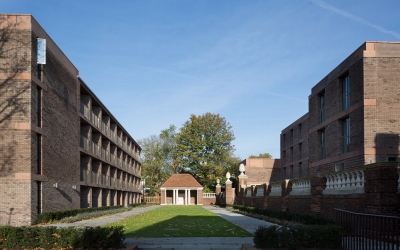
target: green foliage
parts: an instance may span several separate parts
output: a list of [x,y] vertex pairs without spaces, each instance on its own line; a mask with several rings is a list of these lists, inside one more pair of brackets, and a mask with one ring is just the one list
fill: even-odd
[[176,129],[174,125],[171,125],[168,129],[162,130],[159,136],[153,135],[147,138],[140,140],[139,143],[142,148],[143,163],[142,161],[142,176],[146,176],[146,188],[149,188],[148,193],[151,196],[160,195],[160,189],[161,185],[165,182],[168,177],[175,172],[176,166],[176,143],[175,139],[176,135]]
[[67,217],[71,217],[75,216],[79,214],[98,211],[103,211],[116,209],[124,207],[122,206],[105,206],[105,207],[85,208],[69,210],[57,211],[51,212],[47,212],[39,214],[37,219],[37,223],[47,223],[53,221],[58,221],[62,219]]
[[120,249],[124,247],[124,242],[123,227],[108,227],[104,228],[98,227],[92,227],[78,228],[70,227],[66,228],[46,227],[22,227],[0,226],[0,249],[61,249],[65,248],[80,249]]
[[176,137],[177,145],[177,161],[179,164],[178,172],[184,172],[191,173],[203,186],[211,189],[215,189],[215,180],[220,177],[225,175],[226,170],[230,167],[229,159],[235,147],[231,143],[235,138],[232,128],[226,120],[217,114],[208,113],[198,116],[192,115],[188,121],[182,127]]
[[251,155],[247,158],[267,158],[271,159],[272,157],[273,156],[268,153],[261,153],[257,156],[253,155]]
[[303,214],[292,212],[286,212],[274,210],[260,208],[244,206],[240,205],[233,205],[233,208],[247,213],[266,216],[266,217],[273,218],[277,219],[281,221],[287,221],[304,224],[309,225],[325,225],[334,224],[333,220],[325,217],[313,215]]
[[260,226],[254,233],[254,243],[257,247],[261,247],[265,248],[270,247],[278,247],[294,249],[301,247],[314,248],[341,248],[341,228],[333,224],[323,225],[312,225],[292,224],[289,226],[286,225],[282,226]]

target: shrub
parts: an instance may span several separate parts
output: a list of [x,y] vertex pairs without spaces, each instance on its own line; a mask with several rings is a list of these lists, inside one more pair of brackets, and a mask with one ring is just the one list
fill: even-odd
[[297,248],[301,247],[316,248],[341,248],[341,232],[340,227],[333,225],[312,225],[290,224],[292,225],[276,226],[261,226],[255,231],[253,240],[255,245],[258,247],[276,247]]
[[120,249],[124,247],[123,226],[113,227],[107,227],[103,228],[99,227],[92,227],[78,228],[70,227],[66,228],[46,227],[22,227],[0,226],[0,249],[60,249],[64,248],[81,249]]

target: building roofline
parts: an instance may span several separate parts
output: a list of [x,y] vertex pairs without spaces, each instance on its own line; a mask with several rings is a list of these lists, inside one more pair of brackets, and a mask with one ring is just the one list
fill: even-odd
[[103,103],[90,88],[83,80],[82,78],[78,76],[78,78],[80,82],[82,87],[94,98],[96,102],[100,104],[101,108],[105,110],[110,117],[117,123],[118,127],[120,127],[131,140],[142,150],[142,148],[141,147],[125,128],[124,128],[114,116],[107,108]]

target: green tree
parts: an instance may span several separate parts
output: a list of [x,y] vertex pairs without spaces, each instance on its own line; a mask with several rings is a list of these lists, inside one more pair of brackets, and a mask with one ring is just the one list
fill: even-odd
[[268,153],[260,153],[258,156],[252,155],[249,156],[249,158],[273,158],[271,157],[273,156]]
[[146,185],[149,189],[148,193],[151,196],[160,194],[160,188],[163,183],[174,173],[177,165],[176,160],[175,154],[176,146],[175,138],[176,134],[175,130],[176,130],[175,126],[171,125],[168,129],[162,130],[159,136],[153,135],[147,138],[140,140],[139,143],[142,148],[142,155],[143,159],[142,166],[142,175],[146,180]]
[[191,173],[206,189],[215,190],[215,179],[225,175],[225,171],[229,168],[229,160],[234,148],[231,142],[235,139],[234,134],[230,125],[225,119],[217,114],[208,113],[197,116],[192,114],[190,118],[182,127],[176,137],[177,145],[177,153],[178,172],[184,172]]

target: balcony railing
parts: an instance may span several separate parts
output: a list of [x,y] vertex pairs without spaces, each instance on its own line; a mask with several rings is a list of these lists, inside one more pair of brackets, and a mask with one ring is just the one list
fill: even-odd
[[84,182],[90,182],[90,171],[86,170],[81,170],[81,173],[80,180]]
[[90,143],[89,139],[83,136],[81,136],[80,145],[81,147],[88,151],[89,151],[89,147]]
[[91,120],[94,125],[98,128],[100,128],[100,119],[93,111],[91,117],[92,119]]
[[90,120],[90,111],[89,107],[82,102],[80,102],[80,111],[83,116],[89,120]]
[[105,124],[107,123],[102,122],[102,132],[106,134],[108,137],[110,133],[110,128]]
[[101,157],[101,147],[93,142],[92,143],[92,153],[97,156]]

